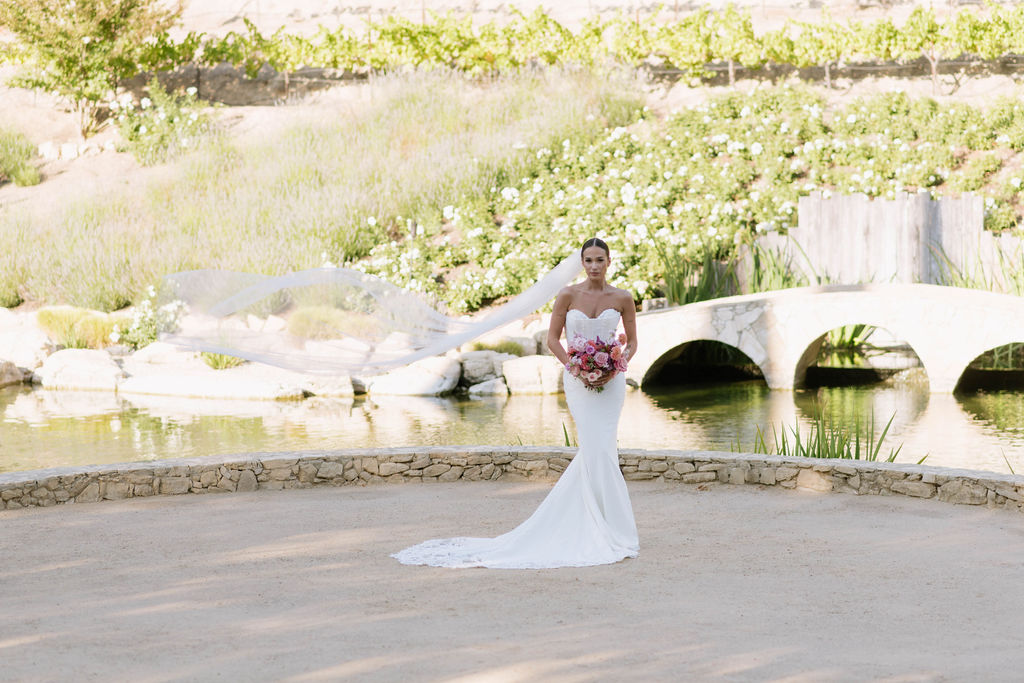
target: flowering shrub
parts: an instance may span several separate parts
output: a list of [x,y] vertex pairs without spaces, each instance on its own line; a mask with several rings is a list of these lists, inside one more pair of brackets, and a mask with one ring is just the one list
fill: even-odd
[[934,195],[971,189],[986,194],[986,227],[1000,230],[1017,224],[1022,199],[1019,182],[1000,181],[1008,151],[1024,148],[1024,107],[1008,99],[982,111],[962,104],[941,105],[930,99],[913,100],[898,91],[857,101],[836,111],[827,111],[824,99],[806,88],[762,87],[749,94],[731,93],[676,113],[660,123],[641,117],[632,125],[610,129],[594,143],[565,139],[557,149],[537,149],[531,172],[491,188],[489,201],[469,200],[442,208],[438,229],[425,230],[414,239],[380,244],[357,267],[412,289],[435,294],[456,311],[470,311],[492,301],[522,291],[590,236],[602,237],[613,251],[608,281],[640,299],[665,293],[666,268],[730,258],[736,246],[765,231],[784,231],[797,225],[797,200],[811,192],[856,193],[892,199],[897,193],[925,191]]
[[151,286],[147,291],[147,296],[133,311],[123,330],[121,324],[115,326],[109,337],[112,343],[123,343],[135,349],[141,348],[155,341],[161,332],[170,332],[176,330],[181,317],[188,311],[183,301],[176,300],[158,307],[154,305],[156,294],[155,288]]
[[190,87],[181,95],[168,94],[155,79],[148,86],[149,97],[144,97],[136,103],[130,94],[123,95],[110,105],[126,149],[143,165],[152,165],[161,162],[197,144],[198,140],[211,131],[211,120],[203,113],[194,87]]

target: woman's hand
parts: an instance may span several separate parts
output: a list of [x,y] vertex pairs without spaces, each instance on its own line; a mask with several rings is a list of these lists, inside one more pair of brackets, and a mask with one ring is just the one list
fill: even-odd
[[586,386],[597,388],[598,387],[602,387],[613,379],[617,372],[618,371],[613,371],[608,374],[603,375],[598,379],[594,381],[589,381],[581,376],[580,378]]

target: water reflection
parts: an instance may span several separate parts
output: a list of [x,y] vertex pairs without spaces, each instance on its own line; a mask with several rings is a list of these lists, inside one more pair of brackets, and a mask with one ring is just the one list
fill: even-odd
[[[309,399],[301,402],[237,401],[139,396],[121,398],[102,392],[66,392],[11,388],[0,390],[0,471],[241,452],[448,444],[563,445],[563,425],[575,439],[572,421],[562,396],[489,397],[477,400],[452,398],[382,397],[347,399]],[[929,464],[1008,472],[1007,461],[1019,473],[1024,472],[1024,392],[990,392],[962,396],[932,395],[918,386],[830,387],[798,392],[770,392],[761,380],[627,393],[620,430],[621,447],[728,450],[738,443],[749,449],[758,426],[792,426],[798,419],[806,428],[819,410],[827,411],[837,423],[852,424],[874,414],[878,429],[895,414],[885,450],[903,444],[898,461],[912,462],[927,454]]]

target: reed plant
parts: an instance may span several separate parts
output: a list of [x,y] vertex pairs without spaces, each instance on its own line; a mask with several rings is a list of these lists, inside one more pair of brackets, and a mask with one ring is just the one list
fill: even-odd
[[127,305],[165,273],[205,267],[273,274],[358,259],[379,243],[402,239],[428,224],[442,224],[444,207],[461,199],[485,199],[508,179],[519,179],[539,162],[534,150],[570,139],[586,142],[607,128],[634,118],[641,101],[631,81],[549,70],[481,81],[442,71],[375,78],[364,88],[369,103],[354,112],[346,105],[323,107],[283,132],[240,139],[219,136],[174,163],[142,189],[90,199],[59,200],[49,215],[11,211],[0,214],[0,269],[0,304],[25,299],[114,310]]
[[[765,430],[758,424],[751,451],[746,451],[737,440],[732,449],[738,452],[752,452],[756,454],[776,454],[784,456],[832,459],[854,459],[874,462],[883,457],[882,448],[895,417],[894,412],[877,437],[874,414],[863,424],[858,418],[851,429],[835,423],[822,409],[815,414],[808,431],[802,431],[799,421],[790,426],[772,426],[773,442],[768,441]],[[884,462],[894,462],[901,449],[901,445],[890,449],[884,456]],[[917,463],[922,463],[928,456],[924,456]]]
[[704,250],[702,260],[696,260],[685,256],[661,243],[656,242],[655,247],[664,267],[665,293],[671,305],[683,305],[737,294],[739,286],[735,270],[735,259],[720,261],[715,259],[711,250]]

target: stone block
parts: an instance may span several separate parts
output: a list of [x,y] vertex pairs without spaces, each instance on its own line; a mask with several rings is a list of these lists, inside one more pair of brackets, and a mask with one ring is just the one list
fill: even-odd
[[208,470],[201,473],[199,479],[200,486],[207,487],[216,485],[219,477],[217,472],[213,470]]
[[444,463],[437,463],[424,468],[423,469],[423,477],[437,477],[447,472],[451,469],[451,465]]
[[256,491],[259,486],[259,483],[254,472],[250,470],[243,470],[239,475],[238,481],[235,489],[240,492],[249,492]]
[[444,482],[449,482],[458,480],[461,476],[463,472],[463,468],[458,466],[452,466],[449,470],[438,476],[438,480]]
[[548,468],[548,463],[546,459],[541,460],[539,459],[537,460],[530,460],[526,461],[524,469],[530,472],[537,471],[546,471]]
[[487,464],[482,466],[481,471],[481,476],[484,478],[490,478],[496,472],[500,474],[500,469],[496,468],[494,464]]
[[191,489],[192,484],[191,479],[184,477],[165,477],[160,479],[159,484],[159,493],[166,495],[178,495],[188,493]]
[[680,474],[687,474],[695,471],[695,466],[690,462],[675,462],[673,465],[673,469]]
[[393,462],[385,462],[379,464],[378,470],[378,474],[383,477],[387,477],[393,475],[403,472],[409,469],[408,464]]
[[776,469],[775,476],[777,481],[786,481],[795,478],[799,472],[799,468],[784,466]]
[[930,498],[936,494],[936,485],[919,481],[897,481],[892,484],[890,489],[894,492],[915,497]]
[[154,495],[155,493],[153,486],[147,483],[148,484],[137,484],[133,485],[133,496],[138,497],[146,497]]
[[467,458],[467,465],[482,465],[487,464],[492,462],[492,456],[483,454],[475,454],[477,455],[472,455]]
[[362,470],[372,475],[377,475],[379,471],[379,463],[376,458],[368,457],[362,458],[360,463]]
[[717,478],[717,473],[705,471],[706,472],[694,472],[682,475],[682,482],[689,484],[702,483],[715,481]]
[[343,475],[345,469],[343,464],[338,462],[325,462],[317,469],[316,474],[317,477],[323,479],[331,479]]
[[130,484],[126,482],[107,482],[105,486],[104,495],[104,499],[109,500],[118,500],[130,497]]
[[831,491],[833,487],[832,482],[830,477],[820,472],[810,469],[800,469],[796,479],[796,487],[819,491]]
[[298,480],[303,483],[311,483],[316,480],[317,469],[316,465],[310,464],[300,464],[298,470]]
[[75,501],[81,503],[96,502],[100,500],[100,483],[94,481],[89,484],[75,497]]
[[395,463],[410,463],[417,457],[413,454],[405,453],[392,455],[388,459],[389,461]]
[[984,504],[987,500],[987,488],[979,484],[958,479],[952,480],[941,486],[938,491],[938,496],[939,500],[956,504],[962,504],[977,505]]
[[656,478],[656,474],[650,471],[638,471],[624,474],[624,478],[629,481],[650,480]]
[[431,461],[429,455],[419,454],[421,455],[417,455],[413,461],[409,463],[410,469],[422,470],[424,468],[430,465]]

